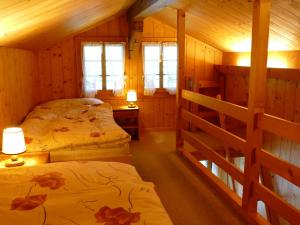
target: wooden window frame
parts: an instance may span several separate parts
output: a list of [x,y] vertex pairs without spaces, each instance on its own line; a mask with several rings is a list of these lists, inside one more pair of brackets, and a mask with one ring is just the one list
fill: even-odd
[[[111,89],[107,89],[106,84],[107,83],[106,76],[107,76],[106,71],[106,63],[105,50],[105,46],[108,44],[121,44],[123,47],[123,57],[124,73],[123,75],[125,79],[126,73],[126,49],[127,43],[126,41],[122,39],[110,40],[110,38],[96,39],[95,38],[89,39],[81,39],[81,38],[76,40],[77,44],[77,46],[81,46],[79,48],[77,47],[78,48],[80,52],[78,53],[80,54],[79,63],[78,65],[82,65],[82,60],[83,50],[82,50],[85,43],[87,43],[92,42],[101,44],[102,50],[101,60],[102,72],[102,76],[101,74],[102,80],[102,88],[101,90],[97,90],[97,92],[109,92],[113,90]],[[84,75],[81,66],[81,76],[83,77]]]
[[[155,89],[154,95],[158,92],[168,94],[168,93],[164,85],[163,76],[164,78],[163,67],[164,63],[163,62],[163,47],[165,43],[170,43],[174,44],[178,48],[176,41],[146,41],[142,42],[142,55],[143,61],[142,59],[143,75],[143,91],[145,87],[145,77],[144,66],[145,62],[144,51],[144,47],[148,45],[159,45],[160,47],[159,67],[159,74],[156,75],[159,75],[159,87]],[[147,95],[143,94],[145,95],[143,96],[149,96]],[[171,95],[175,95],[177,94],[173,94]],[[178,71],[177,72],[178,74]]]

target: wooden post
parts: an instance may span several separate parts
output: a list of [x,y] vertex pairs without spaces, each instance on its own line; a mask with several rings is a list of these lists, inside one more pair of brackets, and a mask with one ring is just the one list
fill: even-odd
[[178,53],[177,64],[177,82],[176,103],[176,146],[178,150],[181,146],[182,148],[183,143],[181,135],[181,125],[182,121],[181,117],[182,99],[182,93],[184,77],[185,61],[185,12],[182,10],[178,9],[177,12],[177,49]]
[[268,46],[270,15],[270,10],[271,0],[254,0],[253,5],[252,43],[251,64],[249,86],[248,112],[247,127],[247,144],[245,158],[245,183],[243,191],[243,207],[247,212],[249,214],[257,214],[257,200],[254,195],[253,190],[253,182],[259,182],[259,173],[260,169],[256,161],[256,152],[261,150],[263,137],[262,124],[262,120],[264,113],[264,108],[266,91],[267,63]]

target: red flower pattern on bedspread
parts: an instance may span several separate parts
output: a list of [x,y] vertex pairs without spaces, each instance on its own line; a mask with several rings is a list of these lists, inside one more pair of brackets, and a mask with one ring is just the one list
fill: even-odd
[[94,117],[89,119],[90,122],[93,122],[98,118]]
[[54,129],[52,129],[56,132],[66,132],[70,130],[68,127],[63,127]]
[[47,197],[46,193],[45,195],[41,195],[27,196],[25,198],[19,197],[14,199],[11,204],[11,210],[21,210],[19,211],[31,210],[43,204],[45,201]]
[[100,137],[100,132],[91,132],[90,135],[90,137]]
[[26,144],[30,144],[31,143],[33,139],[29,137],[25,137],[27,136],[23,137],[25,138],[25,142]]
[[121,207],[116,208],[112,209],[106,206],[100,208],[98,212],[95,215],[98,224],[99,223],[104,223],[104,225],[131,225],[131,223],[135,223],[139,221],[140,219],[140,214],[139,212],[133,213],[128,212],[128,211]]
[[59,188],[65,184],[65,178],[63,178],[61,173],[57,172],[50,172],[45,174],[36,176],[31,179],[31,182],[35,182],[39,184],[40,187],[48,187],[53,190]]

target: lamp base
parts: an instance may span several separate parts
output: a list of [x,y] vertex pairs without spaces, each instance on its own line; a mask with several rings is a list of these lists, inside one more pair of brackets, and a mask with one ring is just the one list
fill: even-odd
[[128,105],[128,108],[136,108],[136,105]]
[[18,158],[17,155],[13,155],[12,157],[11,155],[11,158],[5,162],[5,166],[8,167],[13,167],[20,166],[24,165],[24,161],[23,158]]
[[128,108],[136,108],[136,105],[135,104],[131,102],[128,106]]

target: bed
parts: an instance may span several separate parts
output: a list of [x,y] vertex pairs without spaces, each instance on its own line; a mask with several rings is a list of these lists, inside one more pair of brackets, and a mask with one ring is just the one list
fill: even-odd
[[11,225],[21,224],[24,225],[90,225],[94,224],[113,225],[171,225],[172,223],[161,202],[155,191],[153,184],[142,180],[133,167],[127,164],[115,162],[77,161],[44,164],[30,167],[7,168],[0,170],[0,224]]
[[27,152],[33,152],[48,151],[50,154],[50,162],[78,160],[110,160],[117,159],[123,161],[130,160],[130,154],[129,147],[130,135],[126,133],[123,129],[116,124],[113,118],[112,108],[109,104],[105,103],[98,99],[92,98],[81,98],[77,99],[61,99],[48,102],[35,107],[33,111],[29,113],[25,120],[21,126],[24,130]]

